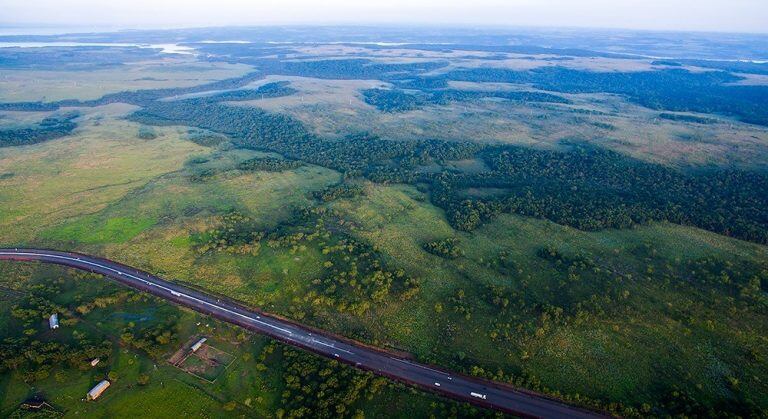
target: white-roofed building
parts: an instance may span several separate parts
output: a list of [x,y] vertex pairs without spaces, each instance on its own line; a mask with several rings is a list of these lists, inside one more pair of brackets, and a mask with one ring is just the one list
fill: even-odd
[[58,315],[55,313],[51,315],[49,319],[49,325],[50,329],[55,329],[59,328],[59,324]]
[[100,382],[87,393],[87,400],[94,400],[100,396],[111,384],[108,380],[103,380]]
[[207,340],[207,338],[203,337],[194,344],[191,348],[192,352],[195,352],[200,349],[200,348]]

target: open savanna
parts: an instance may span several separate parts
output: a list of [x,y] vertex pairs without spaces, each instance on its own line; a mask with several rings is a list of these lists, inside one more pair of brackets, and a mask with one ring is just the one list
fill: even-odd
[[78,70],[69,70],[62,66],[60,69],[4,69],[0,78],[0,102],[44,101],[49,102],[66,99],[92,100],[100,98],[106,94],[132,90],[178,87],[187,87],[224,79],[241,76],[249,71],[250,67],[242,64],[204,63],[175,55],[168,55],[160,59],[151,59],[98,69]]
[[[200,147],[188,141],[185,127],[161,128],[155,140],[136,139],[138,125],[105,117],[98,125],[88,123],[72,136],[33,146],[1,150],[0,171],[14,174],[2,180],[4,245],[32,245],[77,250],[105,256],[175,280],[235,298],[276,313],[292,317],[297,307],[309,315],[311,323],[348,336],[414,353],[418,358],[470,373],[523,377],[528,387],[639,406],[645,403],[655,405],[678,389],[706,402],[743,396],[765,407],[765,370],[751,356],[765,357],[766,315],[759,310],[735,306],[732,301],[713,292],[714,288],[677,273],[694,261],[710,255],[737,264],[768,260],[767,248],[687,227],[657,223],[632,229],[584,232],[548,222],[510,215],[502,216],[469,234],[452,230],[442,211],[428,202],[428,195],[411,186],[364,184],[364,195],[321,204],[310,195],[342,180],[340,173],[310,165],[280,172],[243,172],[236,167],[240,161],[266,154],[246,150]],[[401,269],[420,280],[421,292],[409,302],[391,297],[359,317],[343,312],[334,317],[303,301],[328,259],[317,242],[275,247],[264,245],[252,253],[198,252],[193,236],[216,227],[219,217],[234,210],[253,219],[257,230],[268,231],[294,222],[296,211],[322,205],[334,210],[328,221],[334,230],[374,246],[388,269]],[[587,257],[598,267],[576,272],[578,279],[539,254],[546,247],[571,257]],[[450,261],[424,251],[425,242],[457,237],[464,255]],[[500,290],[512,303],[502,311],[492,301],[492,289]],[[192,177],[198,167],[214,169],[215,174],[201,181]],[[669,266],[675,273],[666,278],[657,275]],[[561,307],[561,317],[553,318],[552,307]],[[732,388],[733,379],[743,384]]]
[[[181,133],[175,129],[160,129],[160,136],[152,141],[137,138],[138,125],[105,117],[97,123],[87,122],[72,135],[58,140],[29,146],[0,149],[0,173],[5,174],[0,181],[0,240],[6,245],[28,243],[41,232],[74,217],[86,217],[109,206],[133,190],[142,186],[158,176],[181,169],[185,160],[191,155],[202,152],[203,148],[181,138]],[[112,220],[113,230],[122,230],[141,221],[132,215],[128,220]]]
[[[742,123],[726,118],[708,118],[715,122],[707,124],[659,118],[660,112],[636,105],[619,96],[602,94],[560,94],[574,103],[568,105],[486,100],[433,105],[406,112],[382,112],[364,102],[360,90],[385,87],[387,83],[375,80],[334,80],[274,75],[267,77],[268,81],[289,81],[291,87],[300,91],[294,95],[239,103],[294,116],[319,135],[332,138],[365,131],[390,139],[409,140],[416,138],[437,138],[460,141],[475,141],[483,143],[503,143],[547,148],[558,147],[561,142],[584,142],[596,144],[639,159],[686,169],[706,167],[736,167],[750,169],[762,168],[768,156],[768,131],[763,127]],[[452,88],[475,91],[535,90],[529,86],[504,83],[461,83],[451,83]]]
[[[728,384],[733,377],[742,382],[740,389],[754,402],[765,406],[766,376],[760,360],[765,358],[766,313],[758,307],[736,308],[730,298],[696,281],[696,275],[665,278],[660,274],[669,266],[682,266],[710,256],[734,263],[764,263],[768,258],[768,249],[693,228],[667,224],[653,224],[632,229],[585,232],[543,221],[510,215],[503,216],[471,233],[458,233],[451,229],[440,212],[425,201],[425,196],[411,187],[370,185],[366,197],[332,203],[346,221],[350,233],[368,241],[387,255],[386,261],[420,277],[423,291],[416,302],[378,306],[369,325],[383,339],[427,359],[459,366],[476,365],[494,373],[499,369],[531,378],[550,390],[608,400],[620,400],[631,405],[652,404],[677,389],[709,402],[732,396],[737,391]],[[557,249],[561,254],[591,258],[600,270],[614,272],[613,279],[585,270],[575,279],[538,255],[544,247]],[[465,255],[453,260],[443,259],[423,251],[423,243],[448,237],[457,237]],[[527,303],[508,312],[500,311],[489,300],[489,286],[506,289]],[[578,306],[590,314],[582,320],[551,321],[540,309],[548,306],[565,307],[565,313]],[[469,319],[453,310],[451,300],[462,289],[472,313]],[[509,339],[494,336],[497,322],[520,325]],[[504,254],[503,269],[499,270],[498,255]]]

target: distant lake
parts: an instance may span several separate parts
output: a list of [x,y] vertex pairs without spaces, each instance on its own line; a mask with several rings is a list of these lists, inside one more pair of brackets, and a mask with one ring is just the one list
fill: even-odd
[[162,53],[189,54],[194,54],[194,48],[171,43],[167,44],[148,44],[126,43],[100,43],[78,42],[23,42],[0,42],[0,48],[33,48],[56,47],[132,47],[141,48],[160,49]]

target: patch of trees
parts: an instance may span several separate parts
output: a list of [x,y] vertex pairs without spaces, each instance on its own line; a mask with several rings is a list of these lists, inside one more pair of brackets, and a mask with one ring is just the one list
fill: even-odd
[[428,103],[428,98],[420,93],[410,93],[397,89],[367,89],[362,91],[363,96],[366,103],[373,106],[382,111],[387,112],[403,112],[417,109]]
[[255,158],[249,159],[238,164],[237,169],[245,171],[259,171],[278,172],[295,169],[304,166],[303,162],[296,160],[289,160],[280,158],[264,157],[259,157]]
[[236,146],[276,152],[291,158],[334,169],[353,175],[360,175],[370,172],[378,171],[377,166],[384,165],[390,169],[397,169],[391,163],[395,161],[411,166],[433,159],[440,160],[469,158],[483,146],[467,142],[450,142],[434,140],[418,141],[397,141],[385,140],[367,133],[354,134],[338,140],[326,140],[308,132],[300,122],[286,115],[269,113],[257,108],[246,108],[202,101],[188,100],[171,102],[157,102],[131,115],[130,119],[146,124],[163,125],[187,124],[229,135]]
[[362,185],[355,183],[350,183],[346,182],[338,185],[334,185],[313,193],[314,198],[324,202],[328,202],[343,198],[352,198],[365,194],[365,189]]
[[242,101],[289,96],[299,92],[290,86],[290,83],[286,81],[278,81],[265,84],[256,89],[240,89],[227,91],[210,96],[206,96],[205,98],[212,101]]
[[414,92],[408,92],[398,89],[367,89],[362,91],[365,102],[385,112],[403,112],[418,109],[428,104],[444,105],[456,101],[468,101],[493,98],[519,102],[538,102],[561,103],[570,103],[570,101],[560,96],[541,92],[519,91],[476,91],[451,89]]
[[412,78],[397,80],[392,80],[391,82],[401,89],[430,90],[448,88],[448,81],[443,78],[416,77]]
[[665,60],[655,60],[651,62],[651,65],[663,66],[676,67],[681,67],[682,65],[681,63],[677,61]]
[[160,56],[160,52],[156,49],[132,47],[106,46],[72,47],[61,46],[48,48],[3,48],[0,52],[0,61],[4,68],[29,69],[61,71],[65,66],[67,70],[78,71],[91,71],[102,68],[119,68],[130,62],[142,61]]
[[259,43],[211,43],[192,42],[184,44],[193,46],[197,50],[218,57],[208,58],[215,61],[219,58],[223,58],[230,63],[233,57],[240,59],[252,60],[256,58],[271,56],[282,56],[295,53],[295,49],[287,45],[279,45]]
[[[459,51],[475,51],[518,54],[543,55],[551,55],[562,56],[555,58],[582,57],[593,57],[624,58],[635,59],[638,57],[615,53],[595,51],[575,48],[554,48],[531,45],[488,45],[466,44],[457,43],[449,45],[431,44],[422,44],[414,43],[405,45],[398,45],[396,49],[409,49],[425,51],[438,51],[448,53]],[[366,45],[366,48],[373,49],[390,49],[393,47],[385,46]],[[495,41],[501,44],[504,42]]]
[[714,124],[718,122],[718,120],[711,118],[704,117],[692,115],[681,114],[667,113],[660,113],[659,118],[673,121],[686,122],[701,124]]
[[227,141],[228,140],[226,136],[206,130],[196,129],[190,129],[187,133],[187,139],[192,142],[199,145],[209,147],[214,147]]
[[160,99],[189,94],[218,90],[222,90],[237,89],[264,77],[264,73],[257,71],[242,76],[189,87],[173,88],[151,89],[132,91],[124,91],[106,95],[98,99],[87,101],[74,101],[70,100],[57,102],[60,106],[96,106],[114,103],[126,103],[141,106],[146,106]]
[[234,211],[222,216],[217,216],[212,222],[213,226],[201,232],[192,234],[191,239],[198,252],[203,253],[211,251],[225,251],[231,253],[247,254],[245,253],[255,254],[259,252],[261,239],[264,238],[264,232],[260,230],[255,221],[251,218],[238,212]]
[[448,89],[450,90],[439,90],[434,92],[431,99],[434,103],[441,104],[445,104],[454,101],[467,101],[488,98],[495,98],[518,102],[538,102],[567,104],[571,102],[564,97],[542,92],[522,91],[476,91]]
[[768,75],[768,63],[761,63],[745,61],[724,61],[710,60],[688,59],[675,60],[682,65],[694,66],[719,70],[737,73],[755,74]]
[[283,369],[281,376],[283,381],[283,391],[277,416],[288,418],[314,417],[323,418],[364,418],[363,412],[353,407],[362,400],[372,398],[388,385],[387,379],[375,376],[369,372],[362,372],[334,361],[329,362],[299,350],[272,342],[263,349],[259,358],[260,362],[271,361],[279,355],[279,362]]
[[32,112],[51,111],[55,111],[59,109],[59,107],[56,103],[43,102],[37,101],[39,102],[18,102],[0,103],[0,111],[21,111]]
[[350,313],[363,316],[370,308],[390,298],[405,300],[415,297],[420,290],[420,282],[415,278],[410,277],[402,270],[390,270],[385,267],[380,254],[369,245],[352,238],[335,228],[327,227],[338,225],[339,220],[333,211],[319,206],[299,213],[292,223],[281,225],[269,232],[258,227],[252,219],[239,213],[231,213],[214,219],[211,227],[200,233],[192,233],[191,238],[199,252],[221,251],[256,254],[265,246],[271,249],[280,249],[291,254],[301,254],[311,247],[319,249],[322,256],[322,269],[316,277],[308,279],[310,283],[309,291],[293,299],[287,314],[298,320],[327,315],[327,310],[332,309],[334,313]]
[[427,252],[445,259],[455,259],[464,255],[463,251],[459,246],[459,239],[455,238],[446,238],[446,239],[431,241],[423,244],[423,247]]
[[190,171],[188,177],[190,182],[197,183],[201,183],[206,182],[214,177],[219,172],[215,168],[209,167],[193,167]]
[[[264,73],[257,71],[242,76],[189,87],[150,89],[131,91],[125,91],[107,94],[100,98],[92,100],[84,100],[68,99],[52,102],[30,102],[0,103],[0,110],[38,111],[43,110],[47,111],[56,110],[62,107],[89,107],[105,105],[115,103],[126,103],[141,106],[146,106],[159,99],[217,90],[225,90],[238,89],[264,77]],[[276,85],[269,83],[274,85],[266,88],[263,94],[280,94],[287,93],[289,88],[282,85]],[[227,95],[227,92],[221,94]]]
[[96,342],[84,337],[71,343],[65,343],[53,341],[44,341],[22,337],[4,339],[0,345],[0,371],[7,371],[14,370],[19,372],[26,383],[47,379],[54,369],[63,367],[86,368],[88,361],[94,358],[105,358],[112,354],[112,344],[108,341]]
[[147,327],[138,327],[134,324],[130,323],[121,330],[120,339],[121,344],[140,350],[146,353],[155,360],[161,359],[171,343],[178,339],[178,327],[176,319],[170,318],[159,324]]
[[27,128],[16,128],[0,130],[0,147],[14,146],[34,144],[58,138],[69,135],[78,126],[73,120],[79,115],[75,114],[66,114],[47,117],[35,126]]
[[142,126],[138,129],[137,138],[145,140],[149,140],[156,139],[158,135],[157,134],[154,128],[146,126]]
[[350,313],[361,317],[374,306],[394,297],[404,300],[412,299],[421,290],[418,279],[410,277],[401,269],[393,271],[385,268],[380,254],[369,245],[347,236],[339,231],[334,230],[333,235],[327,226],[338,222],[333,212],[323,208],[309,209],[303,226],[297,226],[274,232],[267,237],[267,245],[273,248],[287,248],[293,253],[301,252],[310,245],[318,246],[324,258],[322,273],[311,281],[311,291],[296,300],[289,310],[292,317],[302,319],[308,314],[304,309],[311,307],[313,316],[324,315],[326,309],[330,308],[340,313]]
[[458,289],[454,295],[449,298],[449,302],[450,302],[455,312],[459,314],[467,320],[471,319],[472,314],[474,305],[471,299],[467,298],[466,292],[462,289]]
[[768,309],[768,266],[761,266],[749,263],[736,264],[722,259],[710,256],[696,260],[688,264],[685,269],[679,271],[678,275],[686,278],[693,283],[719,288],[723,291],[730,293],[733,297],[741,299],[764,309]]

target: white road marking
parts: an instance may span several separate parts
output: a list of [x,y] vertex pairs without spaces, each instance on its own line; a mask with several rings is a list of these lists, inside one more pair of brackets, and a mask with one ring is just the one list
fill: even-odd
[[310,342],[322,345],[328,347],[330,347],[339,351],[341,351],[349,354],[353,354],[352,352],[339,348],[332,344],[328,344],[321,341],[319,341],[315,339],[310,339]]
[[[447,376],[449,375],[448,373],[430,368],[423,365],[417,364],[398,358],[390,357],[390,359],[404,363],[408,364],[412,366],[421,368]],[[451,379],[450,376],[449,379]]]

